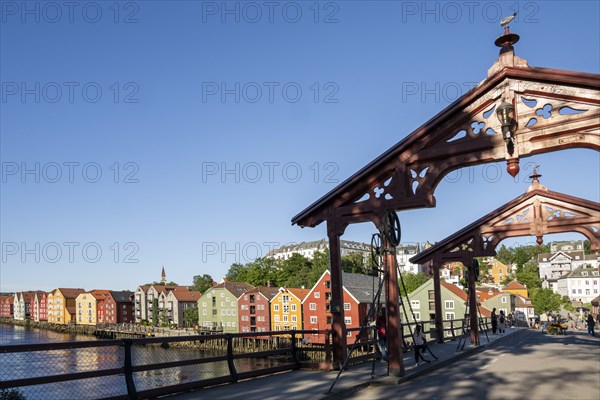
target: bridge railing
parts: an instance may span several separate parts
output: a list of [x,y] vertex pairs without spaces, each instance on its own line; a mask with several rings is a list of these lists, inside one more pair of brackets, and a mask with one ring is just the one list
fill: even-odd
[[[148,398],[215,385],[236,382],[240,380],[303,368],[312,369],[331,369],[333,358],[333,338],[331,330],[309,331],[283,331],[123,339],[0,346],[0,389],[17,389],[24,394],[27,400],[58,398],[89,399],[127,399]],[[356,345],[349,361],[350,365],[372,360],[376,355],[375,326],[348,329],[348,343]],[[449,340],[462,333],[461,320],[444,321],[444,337]],[[433,322],[423,322],[426,334],[431,338]],[[409,325],[402,326],[406,340],[410,338]]]

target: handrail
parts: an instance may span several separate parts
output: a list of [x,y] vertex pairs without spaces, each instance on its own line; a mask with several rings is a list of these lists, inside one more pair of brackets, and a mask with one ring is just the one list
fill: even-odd
[[[116,339],[0,346],[1,365],[9,365],[3,361],[20,353],[33,354],[59,350],[66,351],[62,356],[76,359],[80,349],[101,348],[114,347],[117,357],[103,369],[93,364],[90,370],[80,370],[87,365],[70,365],[74,370],[58,375],[49,375],[0,380],[0,389],[35,387],[39,385],[122,375],[125,378],[122,393],[112,397],[135,399],[161,394],[174,393],[183,388],[202,387],[229,382],[234,383],[242,379],[308,367],[329,369],[333,368],[332,330],[291,330],[285,331],[230,333],[164,337]],[[202,379],[187,382],[173,381],[171,385],[162,383],[154,388],[136,387],[136,380],[143,374],[151,374],[155,371],[227,362],[228,376],[206,376]],[[163,360],[144,363],[143,358],[135,357],[136,352],[143,352],[147,345],[156,345],[149,348],[167,348],[171,345],[182,346],[187,344],[201,348],[211,349],[217,352],[206,356],[176,360]],[[360,337],[362,353],[353,354],[352,364],[372,360],[375,356],[376,338],[374,326],[367,326],[365,334]],[[443,335],[445,340],[450,340],[457,336],[456,331],[462,333],[463,320],[446,320],[444,324]],[[238,370],[235,360],[252,359],[272,359],[267,363],[261,363],[261,367],[250,370]],[[433,327],[433,321],[418,321],[426,327],[425,333],[430,335]],[[413,326],[415,322],[402,324],[400,328],[403,332]],[[346,332],[359,333],[362,328],[349,328]]]

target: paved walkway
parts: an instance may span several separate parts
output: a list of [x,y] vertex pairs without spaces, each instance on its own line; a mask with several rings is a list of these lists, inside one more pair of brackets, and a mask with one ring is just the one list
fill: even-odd
[[[404,355],[405,376],[400,378],[387,376],[387,363],[376,360],[373,378],[371,374],[373,363],[368,363],[355,366],[343,372],[331,392],[329,390],[339,371],[326,372],[320,371],[292,371],[255,379],[243,381],[237,383],[202,389],[192,392],[168,396],[164,398],[171,400],[192,400],[207,399],[214,400],[251,399],[272,400],[285,398],[286,400],[295,399],[301,400],[310,399],[339,399],[350,393],[365,387],[372,383],[387,384],[396,384],[409,380],[450,364],[457,360],[468,356],[500,341],[511,340],[518,341],[531,332],[527,329],[521,328],[508,328],[503,335],[489,335],[489,343],[484,333],[480,339],[481,346],[477,347],[470,346],[468,338],[463,351],[457,351],[458,340],[429,346],[438,359],[429,363],[421,362],[419,366],[415,366],[414,359],[414,353],[410,351]],[[426,358],[432,359],[431,354],[425,353]]]

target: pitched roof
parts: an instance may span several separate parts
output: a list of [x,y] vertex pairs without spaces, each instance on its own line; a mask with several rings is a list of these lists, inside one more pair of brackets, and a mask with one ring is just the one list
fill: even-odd
[[162,293],[168,294],[164,292],[166,292],[176,290],[188,290],[190,289],[186,286],[176,286],[156,285],[151,285],[159,294]]
[[253,289],[250,290],[246,293],[259,293],[263,295],[269,300],[273,299],[277,294],[279,290],[280,289],[276,287],[262,286],[258,286]]
[[302,302],[306,296],[307,296],[310,291],[310,289],[294,288],[287,288],[287,290],[295,296]]
[[59,288],[55,290],[59,290],[66,299],[74,299],[80,294],[85,292],[85,290],[81,288]]
[[251,285],[244,282],[237,282],[225,281],[215,286],[210,289],[220,289],[222,288],[227,290],[231,293],[237,298],[244,293],[248,292],[250,290],[254,289],[255,287]]
[[516,295],[515,303],[515,307],[526,308],[524,307],[530,308],[534,307],[533,306],[530,299],[519,295]]
[[495,296],[500,292],[496,291],[490,291],[480,290],[476,290],[477,299],[481,302],[485,301]]
[[509,289],[520,290],[527,289],[527,287],[515,279],[514,280],[510,282],[510,283],[503,287],[503,289]]
[[458,286],[444,282],[440,282],[440,285],[444,287],[454,294],[459,297],[463,300],[466,301],[468,298],[467,293],[458,287]]
[[[375,296],[379,286],[379,278],[367,275],[358,274],[342,272],[342,277],[343,287],[360,303],[369,303],[373,302]],[[382,292],[380,295],[380,301],[385,298],[385,294],[382,288]]]
[[[581,266],[571,271],[560,277],[557,279],[576,278],[589,278],[594,276],[593,274],[591,275],[587,274],[588,273],[600,270],[600,267],[591,267]],[[585,276],[582,272],[587,272]],[[600,275],[594,275],[597,277]]]
[[96,290],[92,290],[89,292],[95,299],[100,300],[104,299],[110,292],[109,290],[102,290],[94,289]]
[[176,299],[181,302],[195,302],[201,297],[201,293],[197,291],[183,290],[174,290],[171,292]]
[[110,291],[111,295],[115,301],[115,302],[120,303],[127,303],[131,301],[129,296],[133,295],[133,292],[129,291]]

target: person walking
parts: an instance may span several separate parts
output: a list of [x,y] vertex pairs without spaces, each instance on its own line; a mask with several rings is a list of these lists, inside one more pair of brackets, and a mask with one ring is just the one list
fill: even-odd
[[496,308],[493,308],[491,315],[492,333],[495,334],[496,334],[498,323],[498,319],[496,313]]
[[424,334],[422,331],[420,324],[417,324],[415,328],[414,335],[414,342],[415,362],[415,366],[419,366],[419,358],[421,358],[424,362],[429,363],[430,361],[424,358],[421,353],[425,351],[425,341],[426,339]]
[[499,333],[505,334],[506,321],[506,318],[503,310],[500,310],[500,314],[498,320],[498,327]]
[[593,317],[591,312],[589,312],[587,317],[588,333],[589,334],[595,337],[594,327],[595,325],[595,321]]
[[386,331],[386,315],[385,308],[383,308],[380,313],[376,321],[376,327],[378,339],[379,346],[381,354],[381,358],[383,361],[387,361],[387,354]]

